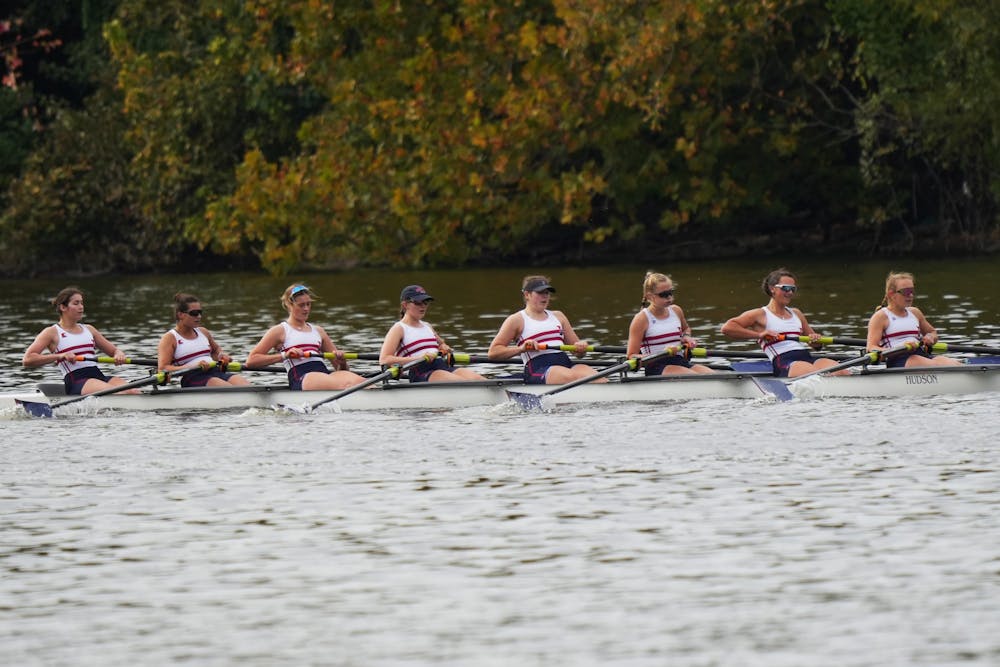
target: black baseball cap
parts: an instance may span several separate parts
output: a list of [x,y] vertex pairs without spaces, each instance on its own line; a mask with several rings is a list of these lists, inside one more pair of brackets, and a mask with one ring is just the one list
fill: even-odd
[[546,291],[555,293],[556,291],[546,279],[535,279],[528,282],[522,291],[535,292],[541,292]]
[[401,291],[400,301],[422,302],[434,300],[434,297],[430,296],[422,286],[418,285],[408,285]]

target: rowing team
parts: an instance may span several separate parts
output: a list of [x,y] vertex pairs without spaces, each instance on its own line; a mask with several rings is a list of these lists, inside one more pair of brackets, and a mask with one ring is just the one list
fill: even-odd
[[[546,276],[526,276],[521,285],[524,308],[506,318],[489,347],[490,360],[508,360],[519,356],[524,365],[524,381],[529,384],[564,384],[596,374],[591,366],[571,359],[560,347],[568,345],[579,359],[585,356],[589,344],[578,337],[564,312],[548,309],[555,289]],[[366,379],[350,370],[344,356],[322,328],[308,322],[316,295],[304,284],[292,284],[280,297],[289,318],[268,330],[247,357],[246,367],[253,369],[283,362],[291,390],[342,390]],[[770,359],[775,376],[792,377],[834,366],[835,360],[814,355],[809,348],[819,349],[821,335],[812,329],[802,311],[791,306],[798,288],[795,276],[786,269],[776,269],[763,278],[762,289],[770,301],[728,320],[720,330],[731,339],[756,340]],[[105,375],[88,356],[100,349],[121,365],[128,357],[93,326],[81,323],[84,313],[83,293],[75,287],[66,287],[53,300],[60,322],[41,331],[25,352],[22,365],[31,368],[56,363],[63,372],[67,395],[82,395],[124,384],[123,378]],[[668,275],[650,272],[643,279],[643,305],[629,326],[626,354],[649,375],[714,372],[710,367],[690,363],[684,352],[697,345],[682,309],[674,301],[675,285]],[[454,367],[450,347],[424,319],[433,297],[418,285],[409,285],[400,294],[400,319],[386,333],[378,360],[383,366],[406,365],[410,382],[464,381],[485,379],[470,369]],[[915,278],[909,273],[891,273],[887,278],[883,303],[869,321],[867,344],[869,351],[896,351],[884,357],[888,366],[953,365],[960,362],[946,357],[934,357],[918,346],[931,346],[938,342],[937,332],[913,303]],[[203,309],[197,296],[181,293],[175,295],[175,327],[163,335],[158,346],[158,368],[166,373],[198,367],[183,374],[182,387],[248,385],[246,378],[225,370],[232,359],[201,324]],[[332,360],[332,371],[323,359]]]

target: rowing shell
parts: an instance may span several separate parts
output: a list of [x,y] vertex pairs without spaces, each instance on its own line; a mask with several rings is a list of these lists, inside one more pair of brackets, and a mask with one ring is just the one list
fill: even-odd
[[[789,388],[800,398],[875,398],[969,394],[1000,391],[1000,364],[977,365],[908,369],[869,369],[847,376],[818,376],[791,384]],[[758,373],[721,372],[716,374],[651,377],[628,377],[603,384],[586,384],[546,398],[545,405],[577,403],[656,402],[707,399],[759,399],[764,395],[751,378],[769,375]],[[124,410],[231,410],[314,403],[337,392],[329,391],[292,391],[279,385],[245,387],[158,388],[139,394],[116,394],[79,402],[82,410],[108,408]],[[337,408],[344,410],[424,410],[496,405],[507,402],[507,390],[539,394],[553,387],[544,385],[525,385],[514,379],[494,379],[482,381],[451,383],[392,383],[359,391],[336,401]],[[42,391],[0,395],[0,409],[13,409],[16,400],[56,402],[64,397],[61,383],[41,385]]]

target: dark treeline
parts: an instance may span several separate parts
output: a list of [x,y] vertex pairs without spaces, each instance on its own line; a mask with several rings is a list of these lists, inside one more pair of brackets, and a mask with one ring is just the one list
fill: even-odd
[[463,265],[501,262],[706,257],[804,248],[883,254],[994,251],[1000,247],[997,202],[1000,195],[1000,47],[991,34],[1000,14],[995,0],[672,0],[659,3],[612,0],[389,2],[320,2],[305,0],[70,0],[60,3],[13,1],[0,21],[4,71],[0,95],[0,272],[10,275],[240,266],[279,273],[310,267]]

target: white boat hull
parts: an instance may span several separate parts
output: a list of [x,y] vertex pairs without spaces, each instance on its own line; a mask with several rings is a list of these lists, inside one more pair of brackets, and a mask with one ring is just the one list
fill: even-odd
[[[969,394],[1000,391],[1000,365],[976,365],[930,369],[873,369],[847,376],[817,376],[790,383],[790,389],[798,398],[872,398]],[[79,401],[59,410],[68,412],[100,409],[133,410],[231,410],[285,406],[302,407],[316,403],[335,394],[331,391],[292,391],[279,386],[256,386],[244,388],[156,388],[136,395],[116,394]],[[719,373],[714,375],[669,376],[660,378],[637,377],[600,384],[581,385],[545,398],[544,404],[640,402],[654,402],[705,399],[757,399],[767,396],[753,380],[755,373]],[[489,380],[482,382],[419,384],[396,383],[361,390],[322,406],[321,410],[424,410],[496,405],[508,402],[507,389],[540,395],[555,386],[524,385],[510,380]],[[67,397],[31,391],[0,395],[0,409],[15,410],[15,400],[57,403]],[[43,385],[47,392],[61,385]]]

